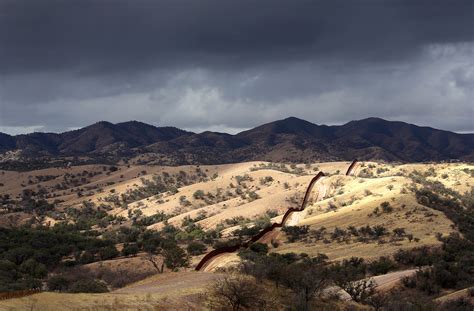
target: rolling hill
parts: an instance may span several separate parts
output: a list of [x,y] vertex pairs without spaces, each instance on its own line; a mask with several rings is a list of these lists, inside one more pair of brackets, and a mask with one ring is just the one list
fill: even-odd
[[40,156],[50,157],[85,156],[92,159],[108,157],[116,161],[122,158],[139,160],[141,164],[164,164],[168,165],[232,163],[257,160],[299,162],[349,160],[356,158],[364,160],[379,160],[409,162],[438,161],[455,159],[466,161],[474,161],[474,134],[459,134],[427,127],[422,127],[402,122],[389,121],[377,118],[369,118],[351,122],[338,126],[317,125],[294,117],[276,121],[233,135],[215,132],[194,133],[171,127],[158,127],[135,121],[114,124],[102,121],[80,129],[59,134],[51,133],[36,133],[13,136],[0,133],[0,152],[16,151],[26,160]]

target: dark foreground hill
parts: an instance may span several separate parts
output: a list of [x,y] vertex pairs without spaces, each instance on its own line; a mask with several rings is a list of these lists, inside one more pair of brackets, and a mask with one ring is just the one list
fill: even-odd
[[14,151],[24,160],[42,158],[86,157],[90,159],[109,159],[131,158],[142,155],[141,161],[163,164],[205,164],[263,160],[301,162],[319,160],[349,160],[354,159],[412,162],[454,160],[474,161],[474,134],[461,134],[399,122],[389,121],[377,118],[370,118],[351,122],[338,126],[317,125],[294,117],[285,119],[273,122],[233,135],[213,132],[194,133],[171,127],[158,127],[135,121],[114,124],[107,122],[99,122],[81,129],[58,134],[52,133],[36,133],[13,136],[0,133],[0,152]]

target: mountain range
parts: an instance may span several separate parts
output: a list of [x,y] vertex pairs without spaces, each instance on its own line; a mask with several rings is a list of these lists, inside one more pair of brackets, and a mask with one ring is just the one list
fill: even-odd
[[284,119],[268,123],[234,135],[215,132],[194,133],[173,127],[157,127],[137,121],[132,121],[115,124],[103,121],[77,130],[60,133],[35,133],[12,136],[0,132],[0,154],[13,151],[20,154],[23,159],[30,158],[80,156],[92,158],[106,157],[118,159],[142,158],[145,163],[168,164],[215,164],[259,160],[301,162],[322,160],[326,161],[359,159],[410,162],[453,160],[474,161],[474,134],[461,134],[395,121],[389,121],[378,118],[369,118],[333,126],[319,125],[293,117]]

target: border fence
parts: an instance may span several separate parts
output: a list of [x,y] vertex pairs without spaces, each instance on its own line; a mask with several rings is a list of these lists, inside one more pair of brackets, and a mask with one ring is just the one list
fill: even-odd
[[[304,210],[314,185],[320,178],[325,176],[324,172],[319,172],[310,182],[307,189],[302,203],[300,208],[289,208],[285,213],[280,223],[274,223],[270,226],[265,228],[249,240],[245,242],[240,243],[236,245],[222,247],[211,251],[204,256],[198,264],[195,269],[196,271],[200,271],[207,263],[215,257],[221,254],[226,253],[232,253],[242,248],[248,247],[251,244],[257,241],[269,232],[273,231],[274,229],[283,227],[291,214],[294,212],[300,212]],[[346,171],[346,175],[350,175],[358,161],[354,159]]]

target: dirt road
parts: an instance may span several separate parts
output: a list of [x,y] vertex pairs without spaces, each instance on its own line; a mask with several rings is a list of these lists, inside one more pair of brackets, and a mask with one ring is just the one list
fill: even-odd
[[114,293],[122,293],[126,294],[135,293],[158,293],[164,296],[171,296],[191,294],[200,291],[215,280],[222,276],[221,274],[215,273],[192,271],[182,271],[184,272],[172,273],[166,273],[150,278],[145,279],[145,280],[118,290],[114,291]]
[[400,282],[402,278],[414,275],[418,269],[408,269],[410,270],[406,270],[389,273],[382,275],[377,276],[370,278],[376,283],[377,289],[377,290],[382,291],[388,290],[392,288]]

